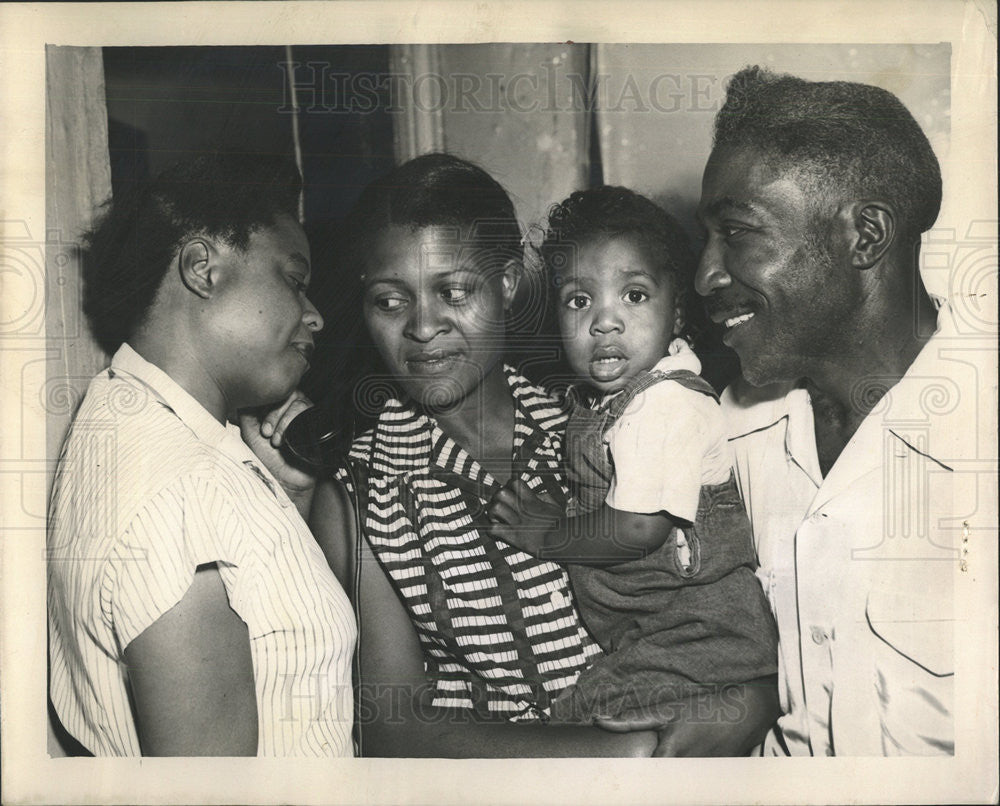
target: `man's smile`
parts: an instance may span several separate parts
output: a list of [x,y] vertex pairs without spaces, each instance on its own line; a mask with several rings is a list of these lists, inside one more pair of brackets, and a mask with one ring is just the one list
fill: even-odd
[[727,329],[731,329],[743,324],[753,318],[755,314],[753,312],[725,319],[723,324]]

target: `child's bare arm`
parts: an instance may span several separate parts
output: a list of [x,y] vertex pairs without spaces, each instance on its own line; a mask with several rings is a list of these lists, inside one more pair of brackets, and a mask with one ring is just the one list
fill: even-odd
[[489,505],[488,512],[493,522],[490,533],[539,558],[560,562],[604,566],[637,559],[660,547],[667,539],[674,524],[666,513],[642,514],[616,510],[604,505],[590,513],[575,517],[563,517],[561,508],[535,494],[522,481],[514,480],[499,491]]

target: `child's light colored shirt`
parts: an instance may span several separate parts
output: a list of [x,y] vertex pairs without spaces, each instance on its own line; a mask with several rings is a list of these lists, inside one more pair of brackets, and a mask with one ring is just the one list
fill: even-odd
[[[651,514],[663,511],[678,519],[695,521],[702,485],[720,484],[729,479],[731,460],[720,406],[711,397],[676,383],[657,383],[638,393],[621,416],[605,433],[604,439],[613,460],[614,474],[605,503],[615,510],[644,514]],[[684,340],[677,338],[669,344],[668,353],[653,369],[665,372],[687,370],[699,375],[702,363]]]

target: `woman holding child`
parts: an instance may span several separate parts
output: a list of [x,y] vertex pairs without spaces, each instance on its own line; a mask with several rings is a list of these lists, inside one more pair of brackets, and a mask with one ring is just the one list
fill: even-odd
[[[642,394],[667,400],[681,430],[701,429],[674,459],[661,459],[680,479],[634,494],[603,467],[604,490],[586,492],[595,480],[571,461],[572,485],[564,468],[565,407],[504,362],[505,326],[521,276],[523,244],[512,204],[501,186],[476,166],[444,154],[413,159],[365,190],[350,219],[356,270],[362,277],[363,319],[394,390],[371,429],[356,440],[350,452],[351,474],[340,475],[356,496],[364,531],[355,604],[361,616],[361,751],[368,755],[477,757],[562,756],[736,755],[750,750],[777,715],[773,685],[758,682],[775,671],[774,629],[755,579],[742,510],[734,517],[725,448],[714,428],[712,390],[697,377],[698,361],[681,340],[683,283],[689,282],[682,241],[643,236],[640,226],[573,233],[575,249],[559,261],[557,304],[569,361],[584,383],[576,396],[599,421],[614,406],[595,439],[617,427],[617,443],[635,442],[636,431],[622,431]],[[343,487],[330,483],[318,489],[310,523],[341,581],[350,579],[352,511]],[[629,708],[654,706],[696,695],[702,708],[638,730],[625,717]],[[668,217],[641,197],[616,188],[627,204]],[[593,723],[603,716],[623,716],[606,731]],[[587,597],[586,624],[576,600]],[[593,343],[580,348],[581,327]]]

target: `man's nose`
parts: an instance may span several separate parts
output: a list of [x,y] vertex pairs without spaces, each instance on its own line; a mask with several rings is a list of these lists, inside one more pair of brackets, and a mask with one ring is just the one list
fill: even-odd
[[708,296],[718,289],[731,285],[732,279],[725,268],[718,245],[717,247],[711,237],[702,251],[695,277],[694,285],[698,294],[702,296]]
[[424,300],[416,299],[411,306],[404,331],[404,335],[419,342],[429,342],[437,335],[447,330],[447,324],[440,314],[438,307],[431,302]]
[[303,321],[311,332],[318,332],[322,330],[324,326],[324,321],[322,316],[312,302],[306,296],[305,301],[305,307],[303,311]]

